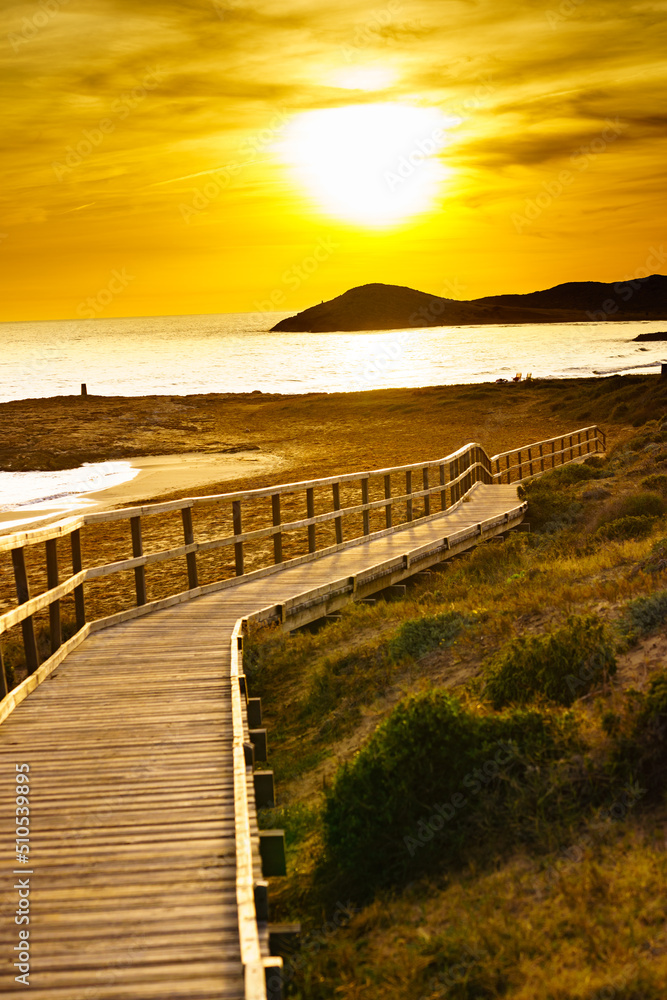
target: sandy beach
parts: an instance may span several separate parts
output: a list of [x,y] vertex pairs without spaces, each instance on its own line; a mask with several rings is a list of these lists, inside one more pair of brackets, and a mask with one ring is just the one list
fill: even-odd
[[186,452],[179,454],[142,456],[129,460],[130,468],[140,470],[131,480],[102,490],[79,494],[61,503],[52,502],[48,505],[22,506],[17,510],[0,512],[0,534],[20,527],[48,523],[75,513],[98,511],[153,501],[176,492],[183,494],[201,495],[210,492],[209,487],[232,480],[236,480],[279,469],[283,461],[277,456],[251,450],[232,454],[220,453]]

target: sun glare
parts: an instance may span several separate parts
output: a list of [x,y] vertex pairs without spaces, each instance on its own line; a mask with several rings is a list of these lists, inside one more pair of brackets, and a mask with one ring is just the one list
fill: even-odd
[[356,67],[337,70],[330,79],[331,85],[343,89],[366,91],[380,90],[392,84],[396,78],[396,74],[393,70],[386,67]]
[[323,211],[343,220],[374,227],[391,226],[432,207],[444,181],[452,172],[441,163],[440,155],[448,140],[448,131],[459,120],[445,117],[438,109],[392,103],[372,103],[306,112],[296,117],[288,127],[279,148],[300,182]]

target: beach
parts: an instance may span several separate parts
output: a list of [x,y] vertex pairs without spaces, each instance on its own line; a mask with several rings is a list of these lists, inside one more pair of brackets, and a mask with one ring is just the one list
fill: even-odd
[[[48,501],[48,507],[22,502],[19,510],[0,512],[0,531],[33,516],[52,521],[76,509],[92,511],[161,499],[215,493],[319,477],[361,469],[381,468],[441,457],[474,440],[492,454],[597,422],[604,422],[611,440],[624,423],[623,417],[609,425],[610,406],[591,401],[605,380],[594,378],[510,383],[388,389],[354,393],[266,394],[212,394],[181,397],[161,396],[129,397],[65,396],[0,403],[0,475],[70,469],[85,474],[94,463],[115,463],[128,469],[122,481],[106,489],[88,485]],[[634,383],[658,384],[658,376],[617,376],[619,390]]]
[[17,510],[0,512],[0,533],[14,528],[49,523],[74,513],[91,513],[117,507],[131,506],[160,499],[176,492],[197,495],[209,492],[209,487],[248,476],[278,470],[282,461],[276,456],[252,451],[229,454],[195,452],[175,454],[140,456],[127,462],[131,478],[116,485],[99,490],[75,494],[65,500],[44,502],[40,504],[22,504]]

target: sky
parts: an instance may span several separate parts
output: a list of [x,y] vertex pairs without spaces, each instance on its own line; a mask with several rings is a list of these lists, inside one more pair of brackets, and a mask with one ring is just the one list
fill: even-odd
[[666,271],[665,222],[667,0],[337,0],[336,5],[292,0],[5,0],[0,15],[3,180],[0,189],[0,321],[233,312],[295,311],[367,282],[396,283],[457,299],[540,289],[568,280],[614,281]]

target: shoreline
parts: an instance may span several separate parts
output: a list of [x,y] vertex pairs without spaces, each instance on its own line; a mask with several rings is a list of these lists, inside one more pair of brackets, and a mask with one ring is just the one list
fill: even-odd
[[195,495],[205,495],[207,487],[224,482],[272,471],[284,464],[278,456],[250,450],[231,454],[195,451],[173,454],[140,456],[127,461],[130,468],[139,470],[137,474],[121,483],[99,490],[75,494],[61,502],[53,501],[47,506],[37,503],[33,506],[27,504],[13,511],[0,511],[0,533],[7,533],[14,530],[40,526],[77,513],[94,513],[117,507],[132,506],[156,501],[175,492],[191,492]]

